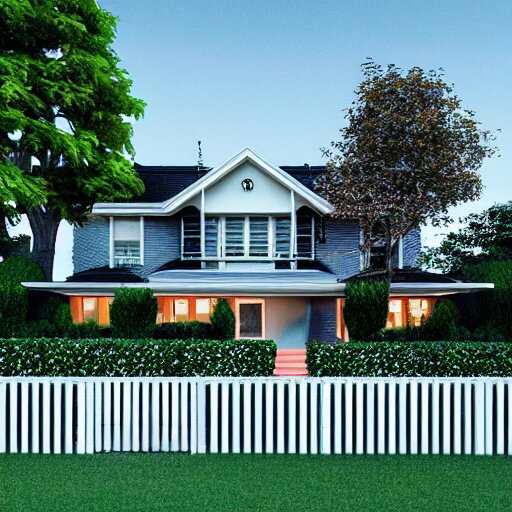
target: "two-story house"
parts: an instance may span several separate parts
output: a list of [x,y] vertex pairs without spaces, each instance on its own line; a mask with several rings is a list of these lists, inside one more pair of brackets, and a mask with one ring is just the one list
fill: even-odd
[[[347,338],[343,320],[343,301],[346,280],[364,270],[360,249],[361,235],[358,221],[332,218],[332,205],[314,192],[314,181],[324,167],[277,167],[249,149],[244,150],[217,168],[171,166],[135,166],[146,187],[143,196],[126,203],[102,203],[94,205],[89,223],[74,230],[73,264],[75,273],[64,282],[26,284],[31,288],[48,290],[69,296],[74,321],[95,320],[101,325],[109,325],[109,308],[118,287],[149,287],[159,299],[158,322],[193,320],[207,321],[218,297],[228,298],[236,317],[236,336],[240,338],[268,338],[276,340],[280,348],[302,347],[310,339],[331,340]],[[396,257],[397,272],[391,284],[389,327],[417,324],[430,313],[436,297],[480,288],[487,286],[457,282],[444,276],[412,270],[420,251],[420,229],[411,232],[400,242]],[[375,246],[372,258],[378,259],[380,249]]]

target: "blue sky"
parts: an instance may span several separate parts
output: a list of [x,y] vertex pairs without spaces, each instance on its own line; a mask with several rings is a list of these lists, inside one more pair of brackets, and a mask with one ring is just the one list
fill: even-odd
[[[330,144],[344,123],[342,110],[354,99],[354,90],[361,78],[360,64],[370,57],[383,65],[393,63],[401,67],[444,68],[447,82],[453,83],[465,106],[475,111],[485,129],[501,129],[497,141],[502,156],[485,162],[482,173],[486,188],[480,202],[453,209],[455,217],[510,199],[512,152],[512,29],[512,1],[489,1],[389,1],[291,1],[99,0],[100,5],[119,17],[118,34],[114,47],[134,82],[133,93],[147,102],[146,117],[135,125],[136,160],[143,164],[195,164],[197,160],[197,141],[202,140],[204,164],[214,167],[247,146],[278,165],[324,164],[319,148]],[[62,227],[54,279],[61,279],[70,274],[70,229]],[[424,242],[431,244],[438,243],[437,231],[426,228]]]

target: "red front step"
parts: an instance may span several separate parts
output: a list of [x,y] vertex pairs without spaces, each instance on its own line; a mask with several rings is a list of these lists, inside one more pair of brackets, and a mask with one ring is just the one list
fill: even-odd
[[308,374],[306,362],[306,349],[278,349],[276,356],[274,374],[276,376],[307,376]]

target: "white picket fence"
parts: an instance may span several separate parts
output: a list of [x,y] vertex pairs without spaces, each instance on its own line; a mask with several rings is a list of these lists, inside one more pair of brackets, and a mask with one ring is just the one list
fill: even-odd
[[0,452],[23,453],[88,453],[118,451],[188,451],[192,453],[251,453],[396,454],[512,454],[512,378],[172,378],[0,378]]

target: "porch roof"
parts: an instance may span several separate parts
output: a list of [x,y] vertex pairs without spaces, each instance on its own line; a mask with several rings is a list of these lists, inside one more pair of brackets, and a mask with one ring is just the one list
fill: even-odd
[[[344,296],[346,283],[340,281],[336,275],[317,270],[248,271],[189,270],[164,270],[150,275],[146,282],[137,283],[131,282],[27,282],[22,284],[30,289],[49,291],[69,295],[85,295],[112,296],[116,289],[123,286],[137,288],[150,288],[157,295],[244,296]],[[495,286],[491,283],[473,283],[451,282],[446,283],[400,282],[391,284],[391,295],[396,297],[401,296],[436,296],[489,289]]]

